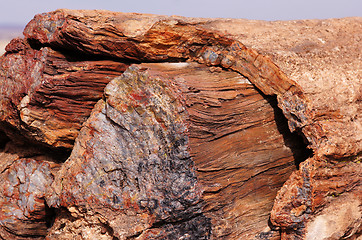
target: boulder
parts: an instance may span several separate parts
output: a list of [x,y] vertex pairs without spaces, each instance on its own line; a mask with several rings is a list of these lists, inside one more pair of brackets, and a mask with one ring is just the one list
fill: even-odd
[[47,189],[53,181],[57,171],[59,170],[60,162],[65,159],[61,154],[47,153],[35,147],[28,146],[25,148],[15,146],[10,142],[0,153],[0,188],[2,193],[0,197],[0,237],[3,239],[44,239],[53,220],[54,214],[54,210],[49,208],[45,201],[45,196]]
[[0,126],[7,135],[15,141],[22,143],[24,136],[30,142],[45,145],[50,147],[65,148],[71,149],[82,124],[88,117],[94,105],[102,96],[104,87],[113,77],[118,76],[127,68],[127,64],[110,60],[94,60],[65,52],[61,53],[48,47],[35,48],[27,40],[18,38],[12,40],[6,47],[7,53],[0,59],[0,75],[2,82],[0,105]]
[[[188,235],[193,239],[250,238],[265,234],[263,230],[268,228],[268,219],[277,191],[296,168],[296,164],[307,157],[306,149],[302,139],[290,133],[286,120],[277,108],[275,99],[265,97],[244,77],[237,73],[215,69],[196,63],[150,63],[131,66],[121,77],[115,79],[106,86],[104,100],[100,100],[82,129],[71,155],[58,174],[47,199],[50,206],[55,208],[66,207],[79,222],[64,221],[63,217],[57,218],[53,229],[54,237],[66,236],[75,231],[83,234],[89,229],[94,232],[100,232],[101,219],[105,219],[114,236],[120,239],[138,236],[139,239],[184,237]],[[269,231],[275,235],[279,233]]]
[[[24,30],[24,39],[14,39],[1,59],[0,129],[8,136],[0,139],[0,144],[19,146],[36,145],[40,155],[72,154],[64,163],[64,158],[57,162],[57,171],[44,170],[44,183],[37,188],[36,198],[46,200],[33,209],[49,209],[37,219],[23,206],[16,218],[3,212],[2,230],[3,238],[10,236],[56,239],[82,238],[87,239],[163,239],[171,238],[194,239],[357,239],[361,233],[361,153],[362,149],[361,98],[361,18],[272,22],[231,19],[203,19],[89,10],[62,10],[36,15]],[[22,174],[17,168],[30,169],[28,175],[35,169],[53,169],[48,160],[19,159],[12,169],[5,167],[1,174],[2,188],[7,189],[10,176]],[[4,206],[11,206],[19,197],[25,191],[13,190],[17,193],[7,196]],[[16,228],[17,221],[22,225],[30,215],[29,234]]]

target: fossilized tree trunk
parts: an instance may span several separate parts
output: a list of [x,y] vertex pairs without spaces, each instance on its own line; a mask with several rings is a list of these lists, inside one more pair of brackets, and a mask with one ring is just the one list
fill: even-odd
[[[286,119],[275,119],[275,101],[266,99],[255,89],[247,79],[236,73],[227,71],[213,72],[207,66],[194,63],[151,63],[131,66],[123,76],[112,81],[105,90],[106,99],[100,101],[89,119],[81,131],[69,161],[65,163],[53,186],[55,193],[49,194],[54,198],[49,202],[52,207],[70,207],[76,202],[78,206],[86,205],[88,210],[97,206],[97,213],[103,216],[111,216],[99,208],[108,206],[115,209],[112,214],[123,215],[122,222],[115,217],[110,226],[125,235],[115,235],[119,237],[139,235],[141,239],[148,239],[152,233],[155,237],[169,236],[171,238],[182,237],[183,233],[178,233],[179,228],[193,226],[197,231],[190,229],[185,230],[190,236],[204,238],[212,237],[216,239],[224,238],[255,237],[268,227],[269,214],[277,191],[295,168],[296,161],[303,160],[305,148],[302,141],[288,131]],[[131,202],[126,211],[135,212],[124,214],[126,202]],[[135,217],[144,221],[135,223]],[[103,189],[104,185],[113,191]]]
[[87,119],[96,101],[101,98],[105,86],[113,77],[121,75],[128,65],[123,63],[103,59],[94,60],[90,57],[84,59],[78,54],[55,51],[48,47],[37,49],[32,48],[26,40],[20,39],[14,39],[7,47],[7,53],[1,58],[1,65],[3,72],[2,86],[0,90],[2,111],[0,114],[2,129],[17,142],[19,134],[32,141],[41,142],[49,146],[71,148],[82,123]]
[[[310,91],[311,85],[303,80],[297,83],[286,75],[267,57],[245,46],[234,37],[224,35],[213,29],[228,23],[195,19],[98,11],[81,11],[59,10],[54,12],[38,15],[29,23],[24,31],[25,38],[13,40],[7,47],[7,53],[1,58],[0,127],[7,136],[0,136],[0,146],[6,145],[1,154],[1,169],[0,182],[4,193],[0,199],[0,237],[23,239],[30,238],[67,239],[80,237],[87,239],[291,239],[357,238],[361,232],[361,94],[358,78],[350,80],[354,95],[333,103],[319,103],[325,94],[323,84],[320,91]],[[304,45],[292,51],[304,50]]]

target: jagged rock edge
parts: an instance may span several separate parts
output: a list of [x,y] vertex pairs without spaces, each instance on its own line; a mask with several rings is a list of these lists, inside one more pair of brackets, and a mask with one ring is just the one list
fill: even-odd
[[[246,77],[254,84],[254,86],[266,95],[276,96],[278,101],[278,106],[283,112],[288,121],[291,132],[296,130],[308,140],[309,146],[315,152],[325,139],[319,136],[326,136],[321,128],[313,123],[314,113],[308,106],[308,100],[301,88],[296,82],[288,78],[270,58],[265,56],[250,48],[245,47],[241,42],[228,37],[221,33],[205,29],[192,23],[188,19],[153,15],[151,16],[157,19],[147,30],[142,33],[143,36],[161,31],[156,28],[161,28],[184,26],[189,27],[192,32],[199,33],[203,37],[212,36],[207,41],[207,45],[197,46],[198,43],[189,39],[181,39],[180,42],[173,43],[175,47],[186,48],[182,53],[183,57],[173,57],[172,53],[167,56],[162,57],[149,55],[144,55],[138,59],[126,53],[116,53],[111,57],[143,62],[151,61],[154,62],[163,62],[168,60],[175,61],[184,61],[189,60],[206,64],[210,66],[217,66],[237,72]],[[42,15],[36,15],[24,30],[24,34],[28,40],[35,40],[40,44],[58,49],[68,49],[87,52],[87,46],[72,46],[70,41],[72,37],[68,35],[63,35],[62,31],[70,24],[67,17],[70,16],[71,20],[81,22],[77,19],[83,16],[72,16],[72,12],[66,9],[61,9],[53,12],[53,17],[49,18],[55,25],[50,29],[45,29],[48,31],[45,39],[38,39],[30,33],[32,29],[31,22]],[[135,36],[122,33],[126,41],[135,44],[144,44],[138,41],[139,35]],[[53,40],[62,35],[64,42],[56,42]],[[309,132],[317,133],[319,137],[302,130],[306,127],[309,127]],[[168,41],[173,41],[173,39],[163,39],[165,46]],[[41,35],[39,31],[35,30],[37,34]],[[186,42],[181,42],[181,40],[186,40]]]
[[[191,26],[195,32],[206,32],[214,38],[211,45],[204,45],[195,50],[192,50],[193,42],[190,43],[190,49],[187,49],[187,55],[177,59],[184,61],[188,59],[196,62],[203,63],[209,66],[220,67],[234,71],[248,78],[254,85],[258,89],[266,95],[276,96],[278,101],[278,106],[282,111],[288,120],[290,131],[301,130],[305,126],[311,124],[313,115],[306,104],[307,100],[297,83],[291,80],[268,58],[256,52],[255,50],[246,48],[241,42],[231,39],[216,32],[203,29],[195,26]],[[164,19],[153,24],[145,34],[152,32],[153,29],[163,25]],[[316,144],[318,140],[305,136],[312,145],[312,149],[317,149]],[[43,44],[55,48],[58,50],[62,48],[61,44],[42,43]],[[174,25],[186,25],[188,24],[179,20]],[[140,61],[150,61],[154,62],[156,59],[150,59],[140,59]],[[133,57],[125,58],[128,60],[134,61]],[[156,61],[165,61],[157,58]],[[169,22],[166,22],[166,25],[170,26]],[[188,45],[186,42],[181,44]],[[66,46],[65,50],[69,50]],[[270,77],[274,77],[271,81]]]
[[[199,27],[190,26],[198,31],[203,31],[207,32],[214,37],[211,41],[199,48],[194,53],[190,48],[184,58],[167,58],[161,59],[156,56],[149,58],[145,57],[140,60],[145,62],[150,61],[154,62],[172,60],[184,61],[187,59],[212,66],[218,66],[238,72],[246,77],[261,91],[266,95],[276,96],[278,100],[278,106],[288,120],[290,131],[296,131],[306,138],[318,159],[341,159],[349,156],[354,159],[358,158],[362,152],[354,152],[354,154],[334,152],[329,152],[322,148],[328,143],[328,137],[321,126],[316,121],[315,113],[308,105],[308,100],[301,88],[297,83],[287,77],[269,58],[262,55],[251,49],[247,49],[242,43],[233,40],[216,32],[203,29]],[[164,19],[153,24],[146,32],[146,34],[165,22],[168,26],[172,25]],[[176,25],[186,25],[189,24],[178,19]],[[133,59],[129,56],[123,56],[127,59]],[[53,46],[60,47],[59,43]],[[257,75],[253,74],[257,69]],[[130,37],[128,40],[133,41]]]

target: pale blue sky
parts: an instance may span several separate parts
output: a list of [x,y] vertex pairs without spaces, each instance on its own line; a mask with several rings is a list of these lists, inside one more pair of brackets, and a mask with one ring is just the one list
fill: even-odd
[[264,20],[277,20],[338,18],[352,16],[362,16],[362,0],[125,0],[58,0],[54,1],[50,0],[0,0],[0,25],[10,24],[13,25],[24,25],[32,19],[35,14],[54,10],[60,8],[83,9],[105,9],[114,11],[131,12],[149,13],[169,15],[179,15],[191,17],[213,17],[236,18],[242,18]]

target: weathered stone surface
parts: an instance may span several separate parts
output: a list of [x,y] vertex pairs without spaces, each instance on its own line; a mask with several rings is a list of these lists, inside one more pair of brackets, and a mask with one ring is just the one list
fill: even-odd
[[286,121],[280,111],[275,112],[276,106],[275,99],[263,97],[247,79],[240,75],[233,72],[225,72],[220,69],[206,68],[196,64],[142,64],[142,68],[148,68],[148,75],[172,80],[181,88],[186,99],[186,108],[188,115],[187,123],[190,141],[189,148],[195,164],[198,180],[203,189],[204,209],[205,215],[211,219],[212,225],[212,235],[215,239],[226,238],[232,239],[239,238],[252,238],[268,227],[268,214],[264,214],[270,211],[276,191],[295,168],[296,163],[305,159],[307,153],[303,141],[289,132]]
[[[313,124],[318,125],[323,134],[317,137],[324,143],[319,144],[316,154],[337,157],[345,157],[359,154],[362,150],[362,66],[361,58],[362,20],[361,16],[352,18],[316,20],[278,21],[271,22],[236,19],[218,19],[208,21],[203,27],[229,34],[234,38],[239,40],[248,47],[250,47],[267,56],[285,73],[300,86],[304,94],[308,99],[308,107],[315,113],[312,120]],[[306,137],[310,135],[304,130]]]
[[[306,125],[312,113],[307,108],[303,94],[297,84],[285,76],[271,60],[246,47],[240,42],[224,36],[219,33],[198,27],[195,23],[184,18],[166,18],[162,16],[153,16],[145,19],[136,14],[112,13],[111,12],[59,10],[50,14],[37,15],[26,27],[23,34],[30,40],[56,47],[60,47],[77,51],[92,52],[98,55],[134,60],[136,56],[139,61],[170,61],[190,59],[211,65],[219,66],[232,69],[244,75],[263,92],[268,95],[278,95],[283,106],[292,129]],[[81,43],[76,35],[81,35],[83,40]],[[108,22],[105,26],[101,22]],[[308,128],[314,129],[313,125]],[[127,25],[131,20],[132,24]],[[51,22],[52,27],[48,28]],[[291,111],[293,116],[289,115]]]
[[[271,58],[283,71],[300,85],[304,93],[309,99],[308,103],[315,113],[314,123],[321,122],[321,126],[327,135],[324,139],[327,145],[321,145],[315,150],[315,154],[320,156],[309,160],[285,185],[277,198],[272,215],[272,221],[277,222],[289,233],[284,239],[302,238],[306,234],[307,239],[321,239],[329,237],[333,239],[340,239],[343,234],[352,236],[353,230],[362,231],[358,225],[347,230],[347,226],[355,221],[360,224],[362,208],[353,208],[354,214],[343,215],[333,211],[324,211],[323,217],[316,217],[312,215],[323,210],[319,208],[331,209],[336,206],[333,202],[343,202],[339,198],[351,203],[351,207],[356,202],[355,197],[347,198],[342,195],[361,196],[361,164],[359,159],[361,154],[362,138],[361,118],[362,108],[361,100],[362,73],[361,56],[362,18],[346,18],[344,19],[314,20],[303,20],[288,22],[269,22],[238,20],[213,20],[205,24],[204,27],[225,32],[242,41],[246,46],[254,48]],[[311,229],[311,225],[320,227],[320,235]],[[342,162],[337,165],[333,158],[342,158]],[[337,226],[326,220],[320,219],[332,219],[336,222]],[[354,166],[353,170],[345,168],[349,163]],[[292,224],[299,227],[297,232],[293,230]],[[304,223],[307,229],[302,230]],[[329,162],[334,164],[325,164]]]
[[44,155],[36,149],[28,148],[27,149],[15,147],[9,143],[5,149],[0,152],[0,189],[2,194],[0,196],[0,239],[43,239],[47,234],[47,230],[51,222],[53,213],[46,204],[44,199],[46,190],[53,181],[54,176],[60,165],[57,162],[61,159],[54,156]]
[[34,141],[54,147],[71,148],[82,124],[88,117],[93,106],[102,96],[103,88],[112,78],[119,75],[126,69],[127,65],[122,63],[108,60],[93,61],[85,59],[78,55],[72,55],[55,51],[48,47],[42,47],[38,50],[33,48],[25,40],[17,38],[11,41],[6,49],[7,53],[1,58],[1,76],[2,82],[0,90],[1,97],[0,102],[0,127],[15,141],[23,136],[27,137],[30,141]]
[[[199,27],[213,28],[218,22],[214,21],[200,23],[200,20],[189,20],[182,18],[166,18],[162,16],[154,16],[144,19],[137,15],[101,12],[77,12],[66,10],[60,10],[51,14],[38,15],[27,27],[24,33],[28,38],[41,43],[78,51],[93,52],[98,55],[117,57],[123,59],[133,59],[138,55],[142,61],[158,61],[190,59],[212,65],[231,69],[245,75],[259,90],[268,95],[278,95],[278,105],[283,111],[289,122],[289,129],[301,132],[308,141],[309,145],[314,151],[315,157],[309,161],[316,162],[335,159],[346,159],[355,160],[362,150],[361,137],[361,129],[360,78],[354,77],[351,85],[346,81],[348,92],[340,91],[338,87],[330,92],[331,86],[336,86],[336,81],[332,81],[325,84],[326,80],[323,76],[313,83],[307,78],[295,79],[300,85],[290,79],[271,62],[271,58],[265,57],[246,47],[234,38]],[[303,44],[303,39],[297,39],[302,45],[296,45],[286,49],[307,58],[314,45]],[[260,45],[265,49],[275,48],[273,44],[280,35],[276,30],[276,34],[266,38],[270,42],[262,40]],[[288,63],[283,66],[293,69],[285,72],[296,72],[295,67],[301,74],[292,76],[300,76],[305,68],[297,68],[298,64],[290,64],[282,53],[279,58]],[[265,28],[255,34],[251,31],[250,43],[257,42],[255,35],[262,39],[265,32]],[[302,196],[297,195],[291,196],[292,201],[302,202],[311,197],[307,194]],[[335,102],[330,100],[329,96],[331,92],[348,97],[339,97],[339,101]],[[281,191],[296,193],[293,185],[285,185],[286,190]],[[360,32],[349,31],[359,43]],[[287,204],[289,196],[279,198],[281,204]],[[82,42],[75,41],[79,31],[84,38]],[[314,55],[312,50],[312,60],[324,56],[319,54]],[[54,23],[52,28],[47,27],[49,21]],[[332,34],[323,34],[333,40]],[[106,26],[95,22],[107,22]],[[278,51],[272,56],[278,59]],[[354,66],[360,69],[358,61]],[[360,25],[359,18],[354,24]],[[119,45],[125,46],[120,52]],[[249,26],[260,22],[250,22]],[[311,89],[304,94],[305,88]],[[351,45],[359,49],[358,44]],[[358,60],[360,51],[356,51]],[[132,25],[126,25],[130,20]],[[145,23],[144,27],[136,29]],[[199,21],[199,25],[194,23]]]
[[[99,218],[105,219],[114,236],[121,239],[130,238],[142,234],[146,230],[160,225],[161,230],[155,235],[174,237],[175,231],[167,231],[167,224],[181,222],[187,225],[195,225],[188,230],[179,237],[187,234],[194,237],[208,238],[210,230],[210,223],[201,213],[200,197],[201,190],[197,183],[192,159],[188,151],[188,139],[185,121],[185,110],[172,85],[137,73],[133,73],[131,68],[125,72],[122,78],[112,81],[105,90],[106,102],[102,100],[98,103],[89,119],[83,127],[70,157],[63,165],[53,184],[54,191],[47,200],[52,207],[67,207],[69,212],[73,207],[77,212],[82,207],[85,212],[83,216],[86,221],[95,214]],[[92,229],[95,226],[81,226],[80,228],[88,227]],[[63,231],[58,231],[61,236]]]
[[[327,109],[316,109],[297,83],[289,79],[269,58],[259,54],[254,50],[247,48],[241,43],[220,33],[198,27],[194,21],[183,18],[168,18],[154,15],[144,18],[137,14],[112,13],[105,11],[83,11],[59,10],[54,13],[38,15],[29,23],[24,31],[24,35],[31,40],[57,47],[93,53],[104,56],[117,57],[123,59],[137,59],[143,61],[158,61],[191,59],[213,65],[218,65],[239,72],[245,76],[263,92],[268,95],[277,95],[279,106],[287,117],[291,129],[301,129],[313,149],[319,149],[318,155],[327,155],[337,157],[342,157],[346,155],[355,155],[362,150],[361,137],[360,114],[355,112],[359,109],[353,108],[351,113],[356,121],[352,121],[348,113],[346,122],[337,112],[332,113]],[[336,133],[345,130],[351,134],[358,133],[350,136],[354,141],[346,141]],[[352,101],[359,102],[360,92],[358,88]],[[78,36],[82,36],[82,41],[78,41]]]
[[[171,237],[181,231],[183,237],[189,235],[191,239],[208,238],[210,234],[214,239],[226,238],[233,239],[243,237],[251,238],[260,234],[267,226],[270,211],[277,191],[295,168],[295,161],[304,160],[303,143],[288,131],[286,120],[280,119],[276,122],[273,106],[255,89],[247,79],[234,72],[220,71],[195,63],[164,63],[160,64],[143,64],[129,68],[122,77],[112,81],[105,90],[106,102],[101,100],[81,131],[71,156],[63,166],[53,185],[54,193],[49,194],[48,201],[52,207],[83,208],[83,219],[93,218],[95,212],[108,222],[114,236],[124,238],[138,235],[140,239]],[[97,231],[101,223],[96,221],[77,229],[84,234],[87,228]],[[65,221],[58,217],[54,231],[61,235],[74,227],[68,221],[64,230],[59,229],[57,221]],[[182,222],[187,230],[180,231],[184,226],[178,226],[177,222]],[[113,214],[103,210],[113,208]],[[198,231],[189,226],[197,226]]]
[[[285,239],[303,239],[306,232],[306,239],[328,239],[328,235],[336,235],[331,239],[340,239],[341,237],[361,231],[362,218],[361,199],[362,194],[361,187],[362,171],[361,158],[345,162],[322,160],[315,157],[302,163],[298,172],[293,173],[280,191],[276,199],[271,215],[271,219],[272,223],[285,229]],[[337,208],[336,206],[344,201],[348,202],[347,207],[342,205]],[[316,232],[316,228],[321,228],[320,233]]]
[[[51,146],[71,148],[81,124],[88,116],[92,105],[101,97],[102,89],[87,108],[86,115],[72,114],[87,98],[79,97],[76,88],[66,89],[67,97],[53,105],[46,105],[46,99],[64,94],[63,85],[52,79],[57,84],[43,85],[37,81],[50,72],[67,70],[66,77],[83,72],[74,70],[71,66],[91,61],[113,61],[139,62],[194,61],[212,66],[209,70],[223,75],[231,70],[243,75],[264,94],[273,96],[266,105],[264,98],[230,80],[233,90],[210,77],[195,81],[194,71],[184,75],[184,83],[176,76],[179,72],[168,65],[143,65],[137,70],[131,70],[121,78],[132,79],[129,83],[116,81],[108,87],[104,99],[99,102],[81,132],[71,156],[57,175],[54,184],[45,192],[48,204],[57,208],[57,217],[48,235],[50,239],[68,239],[80,235],[87,239],[133,238],[144,239],[172,236],[188,238],[239,238],[275,239],[358,238],[361,233],[361,162],[362,140],[361,109],[361,18],[313,21],[268,22],[243,20],[201,19],[92,11],[58,10],[50,13],[37,15],[24,30],[25,40],[14,40],[7,48],[8,53],[2,57],[0,73],[5,84],[1,85],[0,112],[1,128],[13,141],[24,142],[22,137]],[[272,226],[267,226],[268,213],[277,190],[293,169],[293,147],[287,144],[299,141],[277,132],[286,132],[287,128],[274,123],[271,105],[275,107],[275,95],[279,107],[287,119],[289,128],[304,136],[314,153],[289,178],[276,196],[271,216]],[[262,113],[241,110],[250,100],[259,98],[253,107],[260,107]],[[20,73],[31,81],[11,81]],[[76,129],[71,134],[58,128],[68,122],[67,129]],[[120,74],[126,66],[121,70],[112,68],[112,77]],[[55,57],[63,63],[46,65]],[[248,91],[241,101],[238,90]],[[143,76],[144,68],[148,68],[144,77],[136,79],[131,76]],[[112,194],[123,196],[122,200],[111,197]],[[72,98],[80,98],[76,104],[72,106]],[[260,148],[260,138],[268,148]],[[210,86],[224,90],[212,92]],[[274,109],[276,119],[282,113]],[[67,115],[61,120],[52,117]],[[279,142],[282,137],[287,149]],[[254,154],[246,153],[254,148]],[[68,94],[70,89],[77,95]],[[175,136],[185,141],[176,141]],[[262,55],[249,47],[257,49]]]
[[325,207],[320,213],[315,216],[313,220],[309,222],[306,226],[306,239],[360,239],[362,226],[361,228],[362,221],[361,198],[362,190],[361,189],[350,192],[345,193],[341,196],[330,201],[330,204]]

